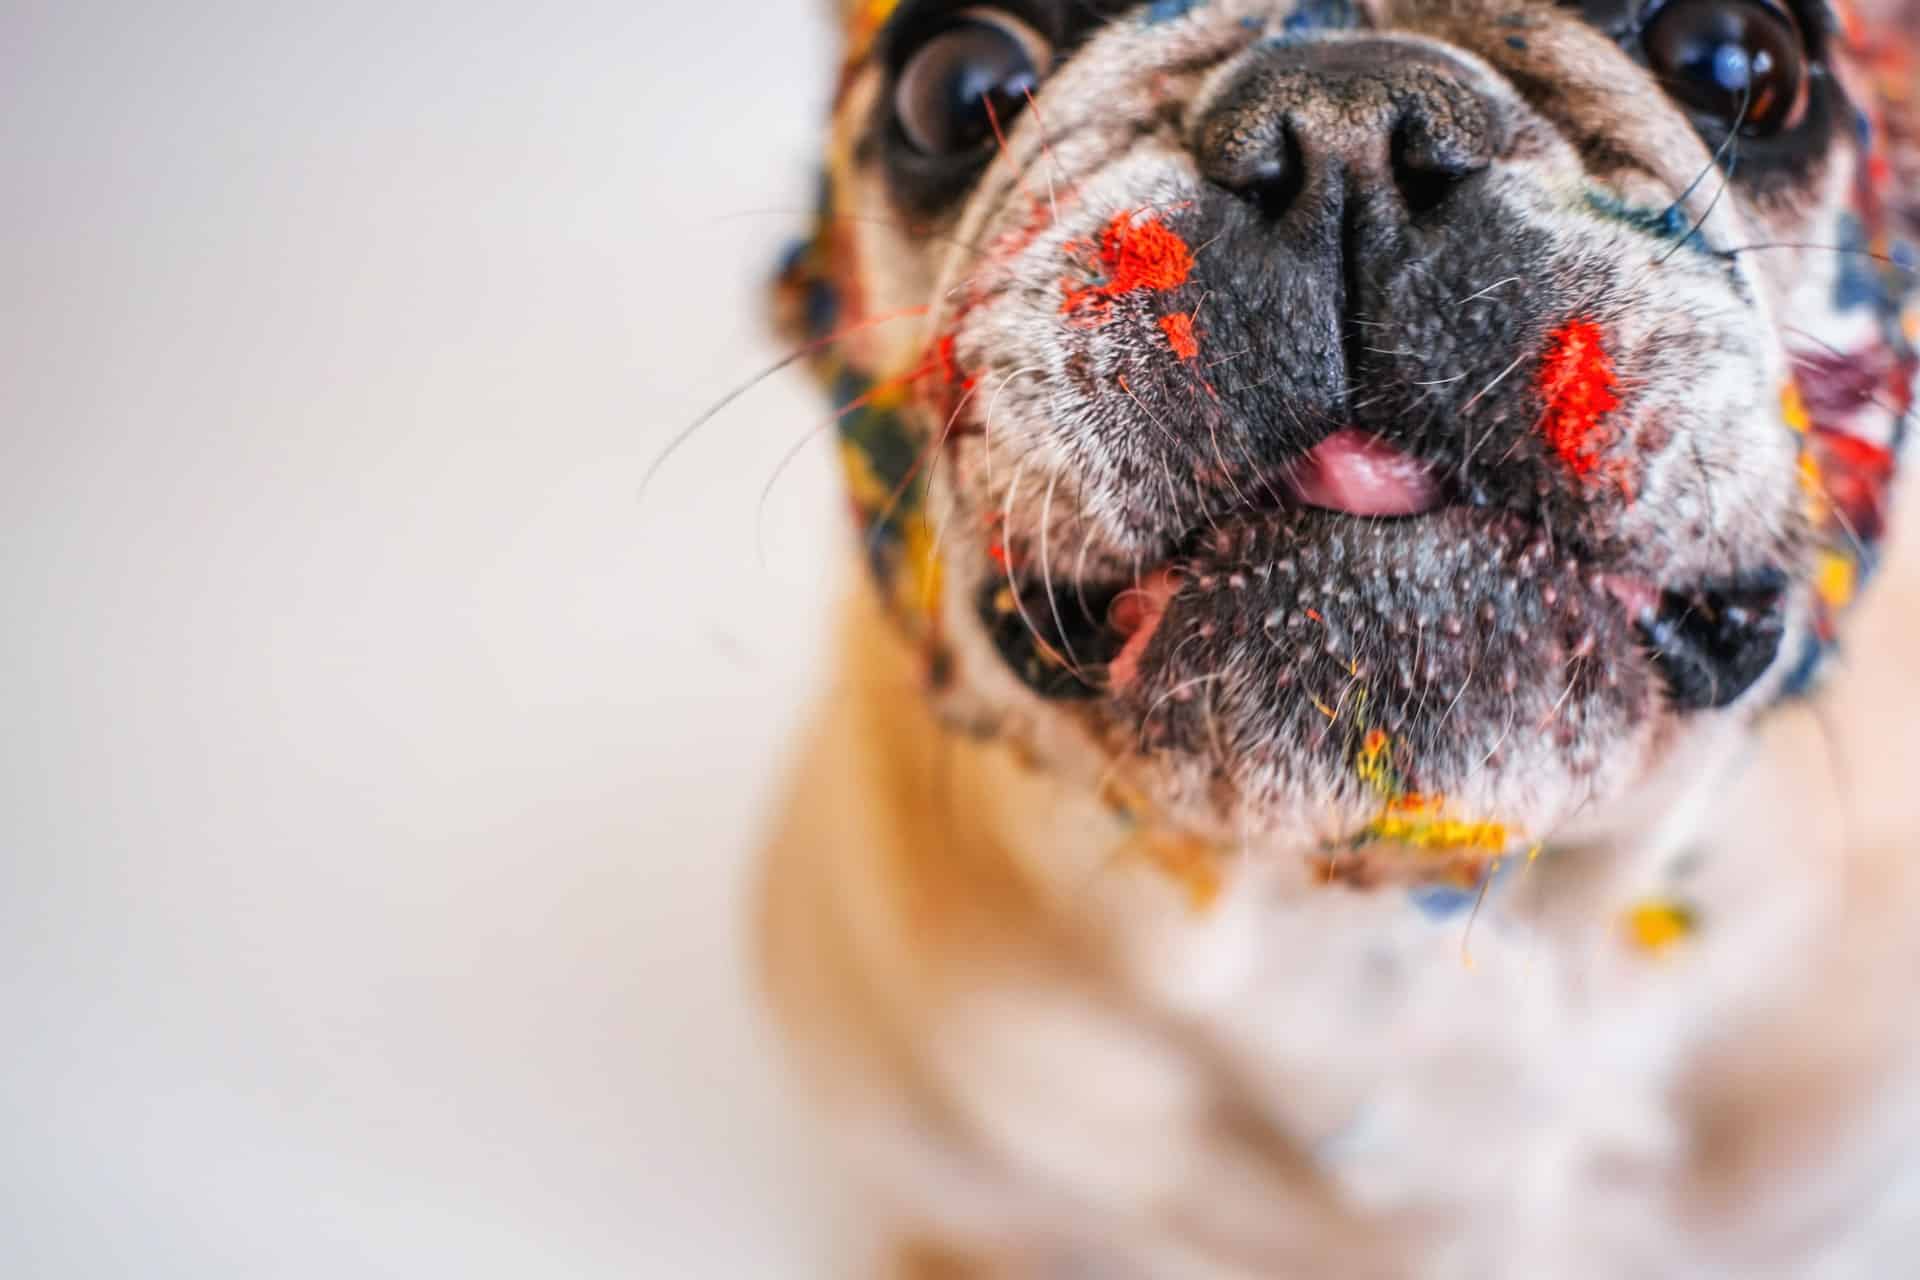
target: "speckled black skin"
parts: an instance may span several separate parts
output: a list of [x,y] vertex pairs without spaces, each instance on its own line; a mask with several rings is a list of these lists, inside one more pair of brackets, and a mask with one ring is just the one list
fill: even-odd
[[[1142,669],[1151,674],[1126,690],[1121,705],[1138,718],[1147,748],[1216,753],[1221,770],[1256,778],[1272,768],[1278,743],[1298,770],[1303,750],[1334,779],[1343,775],[1358,743],[1374,729],[1389,734],[1404,762],[1469,756],[1480,767],[1499,767],[1502,747],[1514,733],[1547,737],[1585,773],[1591,728],[1640,713],[1654,692],[1650,668],[1602,658],[1632,643],[1630,623],[1604,588],[1599,570],[1570,547],[1511,517],[1455,508],[1424,522],[1364,521],[1318,512],[1294,512],[1248,521],[1211,536],[1189,562],[1176,610],[1156,633]],[[1230,675],[1181,689],[1194,672]]]
[[[1192,244],[1207,246],[1205,279],[1134,305],[1153,314],[1126,316],[1142,337],[1125,361],[1097,370],[1110,384],[1123,375],[1145,412],[1180,430],[1139,432],[1137,418],[1102,422],[1102,430],[1128,436],[1129,476],[1142,489],[1141,525],[1157,534],[1265,497],[1264,481],[1339,427],[1361,427],[1432,463],[1468,503],[1540,513],[1565,531],[1594,525],[1593,494],[1572,492],[1572,478],[1556,472],[1534,427],[1542,413],[1531,357],[1483,395],[1520,352],[1538,352],[1552,327],[1568,319],[1577,301],[1540,287],[1479,298],[1487,282],[1517,275],[1544,284],[1573,266],[1545,234],[1515,223],[1469,179],[1419,218],[1376,191],[1309,191],[1278,221],[1256,202],[1221,192],[1167,218]],[[1170,360],[1148,327],[1159,314],[1197,310],[1206,341],[1200,365]],[[1609,292],[1604,274],[1583,283],[1595,300]],[[1193,465],[1196,442],[1212,468]],[[1166,493],[1167,470],[1177,489]]]

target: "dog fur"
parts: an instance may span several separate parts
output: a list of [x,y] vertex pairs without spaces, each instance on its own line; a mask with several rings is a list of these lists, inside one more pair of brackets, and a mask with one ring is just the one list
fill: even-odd
[[[1789,646],[1743,696],[1706,708],[1676,705],[1633,617],[1610,604],[1623,580],[1666,586],[1780,570],[1788,630],[1819,626],[1819,542],[1780,395],[1811,341],[1848,350],[1858,319],[1835,311],[1843,254],[1745,245],[1834,245],[1866,158],[1840,131],[1815,155],[1740,186],[1656,83],[1580,11],[1464,0],[1371,6],[1303,28],[1291,0],[1116,6],[1054,71],[966,192],[937,207],[900,183],[881,134],[890,75],[860,27],[836,119],[832,258],[860,318],[915,313],[915,324],[857,326],[835,352],[876,379],[940,351],[948,386],[902,411],[937,466],[916,477],[936,547],[911,593],[885,572],[848,604],[838,677],[804,745],[769,855],[762,924],[767,989],[904,1274],[1007,1276],[1896,1276],[1920,1247],[1920,871],[1904,782],[1918,756],[1920,544],[1906,535],[1815,700],[1777,704],[1803,656]],[[1444,222],[1409,231],[1351,185],[1336,236],[1301,202],[1282,232],[1218,189],[1222,168],[1283,109],[1295,127],[1341,129],[1373,107],[1327,96],[1424,67],[1491,166]],[[1338,418],[1456,475],[1472,500],[1403,523],[1249,503]],[[1603,324],[1622,394],[1597,478],[1541,443],[1538,380],[1503,374],[1571,316]],[[1107,582],[1146,594],[1155,625],[1090,688],[1069,688],[1082,663],[1047,643],[1050,671],[1022,672],[997,629]],[[1098,288],[1101,228],[1161,218],[1199,250],[1179,301],[1073,297]],[[1897,217],[1912,217],[1913,133],[1889,123]],[[1165,348],[1167,315],[1190,316],[1208,367]],[[1378,338],[1337,358],[1355,314]],[[1672,206],[1686,213],[1678,235],[1644,216]]]

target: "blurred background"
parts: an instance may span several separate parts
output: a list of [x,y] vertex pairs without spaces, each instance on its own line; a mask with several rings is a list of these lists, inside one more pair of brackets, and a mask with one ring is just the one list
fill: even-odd
[[842,554],[824,441],[781,463],[823,416],[802,377],[761,385],[687,444],[642,502],[640,477],[674,432],[775,357],[759,326],[762,281],[805,219],[832,56],[822,3],[800,0],[532,4],[20,1],[0,16],[0,400],[5,424],[0,669],[0,1276],[806,1277],[843,1275],[849,1213],[822,1177],[746,982],[744,909],[771,782],[815,686]]

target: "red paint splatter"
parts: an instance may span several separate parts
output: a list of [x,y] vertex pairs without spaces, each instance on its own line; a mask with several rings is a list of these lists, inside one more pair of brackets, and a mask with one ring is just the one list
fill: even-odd
[[941,337],[935,345],[934,356],[944,381],[949,385],[970,390],[974,385],[974,380],[962,373],[956,357],[957,335],[950,333]]
[[1590,478],[1601,472],[1604,456],[1616,436],[1604,419],[1620,404],[1615,368],[1604,347],[1600,327],[1590,320],[1574,319],[1549,335],[1537,382],[1547,408],[1541,431],[1563,462],[1577,477]]
[[1098,259],[1107,277],[1105,284],[1076,287],[1069,282],[1061,310],[1064,314],[1100,324],[1109,316],[1114,299],[1141,291],[1167,292],[1188,282],[1195,264],[1192,250],[1181,236],[1154,215],[1136,222],[1136,212],[1122,212],[1113,218],[1099,236]]
[[1893,481],[1896,459],[1888,449],[1846,433],[1816,428],[1813,442],[1821,464],[1822,490],[1835,509],[1842,514],[1851,536],[1871,541],[1880,537],[1885,531],[1887,496]]
[[975,386],[975,380],[962,369],[957,358],[957,334],[948,332],[937,339],[929,349],[924,361],[925,375],[916,385],[920,401],[931,409],[949,420],[949,430],[962,405]]
[[1192,315],[1176,313],[1162,317],[1160,323],[1175,354],[1183,361],[1193,361],[1199,357],[1199,345]]

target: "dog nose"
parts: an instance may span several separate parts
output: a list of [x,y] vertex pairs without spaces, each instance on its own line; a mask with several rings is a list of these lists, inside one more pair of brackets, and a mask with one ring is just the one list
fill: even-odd
[[1193,147],[1201,172],[1211,181],[1252,201],[1271,218],[1282,219],[1297,209],[1336,210],[1357,200],[1403,220],[1440,211],[1462,184],[1488,168],[1495,148],[1495,114],[1490,103],[1465,81],[1465,69],[1446,58],[1398,41],[1360,39],[1259,46],[1198,123]]

